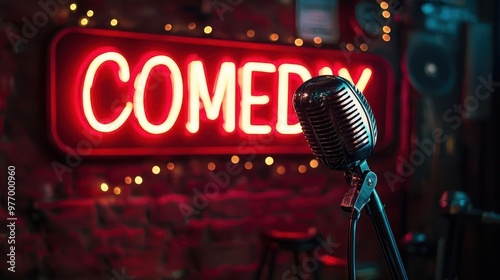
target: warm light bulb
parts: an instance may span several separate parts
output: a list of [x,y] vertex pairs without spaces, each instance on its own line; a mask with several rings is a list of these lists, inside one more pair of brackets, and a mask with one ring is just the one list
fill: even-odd
[[80,21],[80,25],[85,26],[88,24],[88,19],[86,18],[82,18]]
[[272,165],[274,163],[274,159],[270,156],[269,156],[265,158],[265,161],[266,165]]
[[159,174],[160,172],[161,171],[159,166],[153,166],[152,169],[152,173],[155,174]]
[[253,38],[255,35],[255,31],[251,29],[249,30],[247,30],[246,35],[251,38]]
[[170,161],[167,165],[167,169],[171,171],[175,168],[175,164],[171,162]]
[[245,161],[244,168],[248,170],[249,170],[253,168],[253,166],[252,162],[248,162],[250,161],[246,162]]
[[88,17],[92,17],[94,14],[93,10],[88,10],[86,14],[87,14]]
[[69,5],[71,11],[75,11],[77,8],[77,4],[73,3],[71,5],[70,3],[70,7]]
[[196,28],[196,23],[192,22],[191,21],[188,25],[188,29],[193,30]]
[[319,164],[317,160],[316,159],[312,159],[309,164],[311,168],[317,168]]
[[204,33],[206,34],[210,34],[212,31],[212,27],[210,26],[206,26],[204,29]]
[[303,45],[303,40],[300,38],[296,38],[298,39],[295,39],[294,43],[295,45],[300,47],[301,46]]
[[389,18],[391,14],[390,13],[389,11],[384,11],[383,10],[382,15],[384,18]]
[[286,170],[284,166],[278,166],[276,170],[279,175],[283,175],[284,174]]
[[231,162],[234,164],[237,164],[239,161],[240,160],[238,156],[237,155],[233,155],[231,158]]
[[124,182],[127,184],[131,184],[132,182],[132,178],[129,176],[128,176],[124,178]]
[[385,10],[385,8],[386,10],[389,6],[387,2],[381,2],[380,5],[381,8]]
[[367,51],[368,49],[368,45],[364,43],[360,45],[360,49],[363,51]]
[[314,41],[315,44],[321,44],[322,42],[322,38],[320,37],[314,37],[313,41]]
[[105,183],[102,183],[100,187],[103,192],[107,192],[109,190],[109,186]]
[[166,24],[164,27],[165,30],[168,31],[172,30],[172,27],[174,27],[170,24]]
[[382,32],[389,33],[391,32],[391,28],[388,26],[383,26],[382,30],[384,31]]
[[277,41],[279,39],[279,35],[275,33],[272,33],[269,37],[270,40],[273,41]]
[[387,42],[388,42],[392,39],[391,38],[389,34],[384,34],[383,36],[382,34],[382,39]]
[[349,51],[353,51],[354,49],[354,45],[350,43],[349,42],[346,46],[346,49]]
[[113,190],[114,194],[118,195],[121,194],[121,188],[119,187],[115,187]]
[[118,20],[117,19],[113,19],[110,21],[110,25],[112,26],[116,26],[118,24]]
[[143,180],[141,176],[136,176],[134,180],[134,182],[138,185],[142,184],[143,182]]
[[215,163],[211,162],[209,162],[207,166],[208,170],[212,171],[215,170],[216,166]]
[[301,165],[298,167],[298,171],[301,173],[305,173],[307,171],[307,167],[305,165]]

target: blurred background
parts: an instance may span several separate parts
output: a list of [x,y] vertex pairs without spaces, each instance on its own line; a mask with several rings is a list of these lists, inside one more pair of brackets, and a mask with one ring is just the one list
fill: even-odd
[[[317,270],[322,279],[347,279],[347,232],[349,216],[338,207],[348,187],[342,173],[329,170],[316,162],[303,139],[301,152],[282,143],[283,150],[266,149],[266,141],[255,142],[255,137],[243,135],[241,147],[252,148],[228,151],[202,150],[168,153],[152,148],[140,154],[116,151],[97,155],[71,154],[55,143],[51,117],[55,76],[53,69],[55,59],[78,68],[82,62],[71,51],[90,47],[81,39],[70,48],[54,47],[54,39],[68,28],[80,30],[103,30],[102,39],[120,37],[121,47],[133,55],[143,53],[142,45],[127,37],[176,43],[186,38],[208,39],[223,43],[198,48],[198,56],[210,59],[211,53],[226,46],[250,46],[251,51],[276,47],[286,55],[303,53],[344,57],[343,66],[365,60],[376,65],[387,65],[386,78],[378,81],[387,91],[367,96],[385,137],[368,161],[379,180],[377,188],[383,202],[410,279],[447,279],[449,273],[460,279],[489,279],[498,271],[495,266],[500,254],[498,219],[491,212],[490,219],[481,219],[482,211],[500,211],[500,193],[494,174],[500,173],[497,162],[499,118],[497,89],[500,84],[500,4],[496,1],[449,0],[435,1],[214,0],[150,1],[122,0],[84,1],[52,0],[28,1],[0,0],[0,178],[1,262],[0,279],[254,279],[265,247],[261,234],[270,231],[297,232],[322,237],[321,256],[309,256],[297,271],[290,251],[277,252],[274,279],[296,279],[299,274],[309,280]],[[357,235],[358,277],[364,279],[389,279],[390,275],[370,219],[363,212]],[[10,215],[8,205],[9,166],[15,166],[15,215]],[[9,271],[11,229],[7,227],[12,216],[16,216],[15,237],[15,272]],[[206,188],[229,169],[237,171],[229,174],[225,186],[212,192]],[[79,112],[68,102],[61,112]],[[133,142],[134,146],[149,147],[147,142]],[[355,81],[361,79],[359,73],[352,76]]]

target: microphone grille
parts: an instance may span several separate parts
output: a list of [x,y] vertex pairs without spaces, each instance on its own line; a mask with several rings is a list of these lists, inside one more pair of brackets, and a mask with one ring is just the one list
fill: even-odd
[[304,83],[296,92],[294,99],[294,106],[305,136],[314,154],[322,164],[331,169],[338,170],[344,170],[353,166],[370,155],[377,138],[377,130],[374,116],[366,99],[351,83],[341,77],[329,76],[319,76]]

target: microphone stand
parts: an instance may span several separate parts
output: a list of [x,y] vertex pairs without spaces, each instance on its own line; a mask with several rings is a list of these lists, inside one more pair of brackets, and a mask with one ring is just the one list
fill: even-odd
[[[377,177],[375,173],[370,170],[366,160],[357,166],[345,171],[345,177],[348,184],[349,188],[342,201],[341,206],[342,210],[353,213],[353,216],[360,213],[362,209],[366,206],[366,213],[370,216],[377,234],[379,242],[382,248],[386,262],[389,268],[393,280],[408,280],[406,272],[400,255],[383,205],[375,189],[377,182]],[[354,237],[349,237],[349,243],[355,242]],[[355,264],[350,264],[349,268],[354,268]],[[350,275],[350,279],[355,279],[355,275]],[[355,250],[355,245],[352,245],[351,249]],[[347,261],[354,262],[353,258]],[[354,255],[354,252],[349,253]]]
[[472,218],[479,219],[481,223],[487,223],[496,224],[500,223],[500,215],[494,212],[488,212],[473,208],[469,197],[466,192],[458,191],[445,191],[442,195],[439,203],[443,215],[448,218],[448,222],[444,239],[442,246],[437,255],[436,275],[435,279],[455,279],[458,275],[460,267],[460,262],[462,254],[462,245],[464,237],[466,218]]

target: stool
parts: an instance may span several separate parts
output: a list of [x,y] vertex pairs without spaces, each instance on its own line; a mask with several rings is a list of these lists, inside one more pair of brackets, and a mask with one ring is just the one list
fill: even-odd
[[[308,232],[296,232],[271,230],[261,233],[260,237],[263,248],[263,250],[259,266],[255,278],[256,280],[260,279],[263,270],[269,256],[268,267],[268,280],[272,280],[277,253],[281,250],[287,250],[292,252],[294,263],[296,267],[300,266],[299,257],[301,252],[305,252],[309,257],[313,258],[313,250],[320,245],[317,239],[319,236],[315,230],[311,230]],[[314,279],[319,280],[319,273],[317,268],[313,273]],[[299,272],[296,276],[302,280]],[[318,267],[320,263],[318,259]]]

